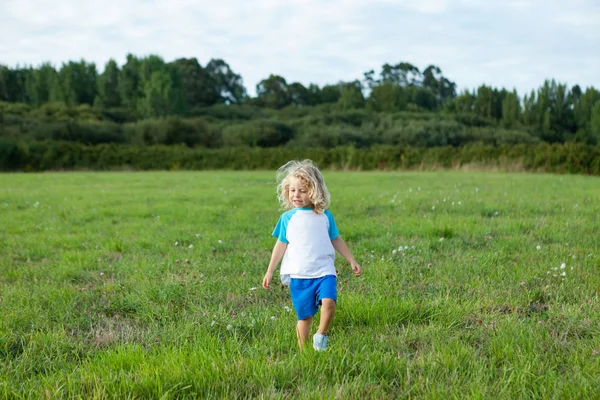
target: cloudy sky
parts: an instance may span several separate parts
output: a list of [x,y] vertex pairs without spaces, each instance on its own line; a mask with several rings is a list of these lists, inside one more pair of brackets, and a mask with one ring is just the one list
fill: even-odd
[[219,0],[0,0],[0,63],[13,67],[24,64],[36,66],[47,60],[59,68],[62,62],[84,59],[96,63],[100,71],[111,57],[122,65],[128,52],[140,56],[156,54],[169,61],[182,57],[196,57],[203,66],[212,58],[222,58],[241,76],[250,94],[254,96],[256,83],[272,74],[279,74],[290,82],[326,84],[362,78],[363,72],[373,69],[378,73],[383,63],[410,62],[422,70],[429,64],[439,65],[445,76],[456,83],[459,89],[473,89],[484,83],[500,88],[517,89],[520,95],[540,86],[547,77],[571,85],[600,87],[600,0]]

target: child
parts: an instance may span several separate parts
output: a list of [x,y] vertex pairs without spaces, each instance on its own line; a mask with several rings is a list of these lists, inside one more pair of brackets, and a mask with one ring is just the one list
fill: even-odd
[[313,337],[313,346],[315,350],[322,351],[326,349],[328,339],[327,332],[336,310],[337,293],[336,286],[336,270],[334,266],[335,251],[339,252],[350,264],[355,276],[360,276],[362,270],[339,235],[333,216],[327,209],[330,203],[330,196],[321,173],[311,159],[301,161],[290,161],[278,170],[278,198],[283,207],[289,211],[282,214],[272,234],[277,238],[268,268],[262,283],[263,288],[269,289],[274,270],[283,257],[281,268],[281,282],[285,285],[289,284],[292,302],[298,318],[296,330],[300,349],[304,349],[304,344],[309,338],[311,322],[321,305],[320,321],[317,333]]

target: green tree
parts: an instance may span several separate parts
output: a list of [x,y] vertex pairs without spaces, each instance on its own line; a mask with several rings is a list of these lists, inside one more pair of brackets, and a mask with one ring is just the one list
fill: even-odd
[[598,101],[592,110],[591,115],[590,128],[591,126],[591,138],[590,142],[594,144],[600,144],[600,101]]
[[321,95],[321,91],[320,87],[316,84],[311,83],[307,89],[308,103],[308,105],[314,106],[322,103]]
[[298,82],[295,82],[288,85],[288,90],[289,96],[291,103],[298,106],[302,106],[311,105],[311,94],[308,89]]
[[290,104],[292,100],[290,95],[289,88],[284,78],[278,75],[270,75],[269,78],[261,80],[256,87],[257,97],[260,103],[266,107],[278,109],[285,107]]
[[502,102],[502,122],[505,127],[511,128],[515,127],[520,119],[520,102],[516,90],[510,93],[507,93]]
[[52,86],[57,79],[57,70],[49,63],[43,63],[39,69],[32,69],[28,79],[27,80],[27,87],[28,97],[30,98],[31,104],[38,107],[50,101],[51,91]]
[[143,96],[138,103],[138,110],[140,114],[146,117],[163,117],[170,114],[170,103],[169,103],[172,87],[172,82],[170,74],[165,69],[152,72],[149,79],[145,79],[143,92]]
[[96,96],[97,74],[95,64],[89,63],[82,59],[81,61],[77,62],[70,61],[63,64],[58,74],[58,82],[59,88],[57,100],[64,101],[67,105],[74,106],[81,104],[86,104],[93,105]]
[[183,86],[183,79],[181,69],[174,63],[170,63],[165,66],[165,69],[169,75],[171,84],[168,96],[168,104],[167,113],[175,115],[182,116],[187,114],[189,110],[189,106],[184,95]]
[[462,93],[452,100],[451,102],[447,103],[446,110],[451,112],[462,113],[470,113],[474,112],[474,104],[476,97],[474,94],[465,89]]
[[364,97],[362,93],[362,89],[361,85],[359,81],[353,81],[355,82],[343,83],[340,84],[341,88],[341,94],[338,100],[337,104],[340,109],[345,110],[361,108],[365,107],[365,101]]
[[143,88],[141,83],[140,68],[140,62],[138,58],[131,54],[128,54],[126,58],[126,63],[121,67],[118,83],[119,91],[122,104],[131,112],[136,112],[138,107],[137,105],[141,97]]
[[502,116],[502,102],[506,91],[500,92],[496,89],[483,85],[478,88],[476,97],[473,106],[475,114],[481,117],[499,120]]
[[226,62],[220,59],[211,59],[205,68],[209,74],[216,83],[217,92],[219,95],[219,102],[227,104],[238,104],[243,102],[246,98],[246,90],[243,84],[242,77],[238,74],[234,73]]
[[409,63],[405,62],[401,62],[395,66],[396,70],[398,71],[399,83],[402,86],[419,86],[422,75],[417,67]]
[[402,87],[397,84],[389,83],[384,83],[376,86],[372,89],[367,103],[368,107],[376,111],[383,112],[393,112],[406,109],[408,102],[407,96]]
[[552,81],[546,80],[542,86],[537,90],[537,101],[534,114],[534,130],[542,140],[550,142],[563,142],[570,134],[575,133],[575,128],[572,101],[564,84],[557,84],[553,79]]
[[409,104],[411,104],[419,109],[433,111],[438,109],[439,100],[435,94],[431,89],[422,87],[410,86],[406,88],[409,100]]
[[174,61],[180,71],[182,83],[182,92],[185,102],[191,107],[206,107],[218,103],[220,99],[220,94],[218,91],[217,83],[211,76],[206,69],[200,65],[196,58],[181,58]]
[[437,66],[433,65],[429,65],[423,72],[422,86],[431,89],[441,103],[444,103],[453,99],[456,95],[456,84],[443,76],[441,69]]
[[572,96],[574,104],[573,107],[574,118],[577,129],[582,129],[587,130],[591,121],[592,110],[598,101],[600,101],[600,91],[599,91],[592,87],[586,89],[586,91],[582,93],[578,86],[576,86],[577,89],[572,90]]
[[333,85],[329,84],[322,87],[320,94],[321,104],[326,103],[336,103],[339,99],[341,95],[342,89],[340,84],[335,84]]
[[29,68],[21,68],[17,66],[14,70],[0,64],[0,101],[28,103],[29,99],[27,98],[26,83],[27,76],[29,72]]
[[119,77],[121,73],[117,64],[112,58],[106,64],[103,73],[98,78],[97,85],[97,89],[99,101],[105,108],[121,107],[121,97],[119,89]]

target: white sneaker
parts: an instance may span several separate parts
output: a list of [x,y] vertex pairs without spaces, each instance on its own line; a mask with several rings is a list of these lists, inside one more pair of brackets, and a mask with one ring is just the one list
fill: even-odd
[[327,344],[328,340],[328,336],[318,333],[316,333],[313,337],[313,348],[317,351],[325,351],[326,349]]

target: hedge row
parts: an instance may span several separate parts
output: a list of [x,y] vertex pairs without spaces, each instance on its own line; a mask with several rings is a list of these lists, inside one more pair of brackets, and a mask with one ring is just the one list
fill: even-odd
[[577,143],[555,144],[526,144],[494,146],[479,144],[460,147],[444,147],[424,148],[381,146],[365,149],[358,149],[351,147],[293,149],[284,147],[274,148],[249,148],[245,147],[214,149],[199,148],[193,149],[183,146],[136,146],[109,144],[91,146],[70,142],[5,142],[0,142],[0,170],[7,171],[89,170],[112,170],[121,169],[144,170],[167,170],[184,169],[188,170],[227,169],[242,170],[275,169],[290,159],[311,158],[323,168],[371,170],[378,169],[392,170],[403,169],[458,168],[474,165],[478,168],[496,168],[504,170],[515,170],[600,175],[600,146],[593,146]]

